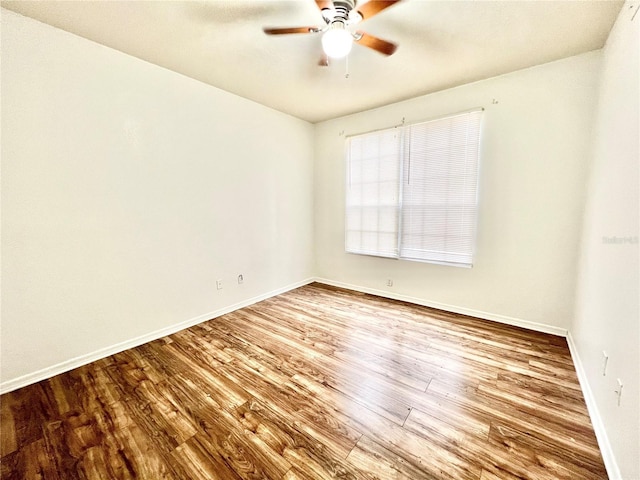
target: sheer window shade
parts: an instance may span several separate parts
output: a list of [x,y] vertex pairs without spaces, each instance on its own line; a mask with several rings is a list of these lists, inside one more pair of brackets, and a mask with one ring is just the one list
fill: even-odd
[[464,266],[472,266],[477,210],[477,191],[481,109],[432,121],[362,135],[348,139],[346,233],[346,248],[348,252]]

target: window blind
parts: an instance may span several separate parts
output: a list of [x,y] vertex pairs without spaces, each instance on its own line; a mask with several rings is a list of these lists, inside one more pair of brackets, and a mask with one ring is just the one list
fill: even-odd
[[473,259],[477,211],[477,194],[480,130],[482,110],[475,111],[430,121],[354,136],[347,139],[347,181],[345,221],[345,242],[346,252],[471,267]]
[[401,134],[396,128],[349,138],[347,142],[348,167],[347,178],[346,215],[346,248],[347,252],[390,257],[398,257],[398,226],[400,201],[399,188],[401,155],[400,150]]
[[477,188],[480,124],[482,111],[475,111],[455,116],[408,126],[405,130],[405,142],[404,171],[402,191],[402,212],[400,242],[400,257],[409,259],[448,263],[471,266],[473,256],[477,210]]

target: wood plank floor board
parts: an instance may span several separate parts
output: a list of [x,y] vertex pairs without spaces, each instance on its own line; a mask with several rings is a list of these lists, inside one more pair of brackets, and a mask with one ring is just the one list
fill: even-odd
[[513,388],[522,390],[534,394],[545,396],[549,395],[566,399],[570,401],[569,406],[581,409],[586,405],[580,401],[583,399],[581,390],[570,383],[566,383],[550,382],[540,378],[527,375],[523,375],[508,371],[498,372],[496,385],[509,389]]
[[454,451],[444,449],[439,445],[402,427],[392,420],[379,413],[353,401],[336,402],[334,397],[339,394],[327,386],[305,377],[297,375],[294,380],[308,389],[311,395],[329,399],[336,407],[337,412],[346,423],[370,438],[383,442],[388,450],[425,470],[425,475],[439,475],[439,478],[478,478],[473,471],[475,467],[459,459]]
[[0,397],[0,479],[123,479],[214,479],[229,480],[260,479],[455,480],[566,479],[602,480],[607,477],[566,341],[559,337],[320,284],[311,284],[15,391]]
[[537,417],[551,423],[555,423],[565,431],[572,430],[574,427],[581,431],[584,431],[584,423],[589,420],[588,415],[584,412],[575,412],[571,409],[560,408],[556,405],[547,405],[544,397],[528,397],[517,391],[500,389],[488,384],[482,384],[478,387],[477,391],[485,396],[502,404],[508,404],[517,405],[518,412],[530,416]]
[[378,478],[384,479],[403,480],[423,479],[434,480],[439,479],[435,475],[427,472],[421,467],[419,460],[416,465],[414,462],[403,457],[395,454],[390,450],[372,440],[367,436],[363,436],[352,451],[347,458],[348,462]]
[[13,409],[15,402],[14,398],[8,396],[4,398],[0,397],[0,458],[4,458],[9,455],[17,451],[19,447],[18,442],[18,434]]
[[524,429],[529,435],[534,435],[559,448],[563,448],[582,453],[588,457],[598,459],[600,455],[588,417],[584,419],[584,424],[579,425],[569,422],[565,422],[559,425],[536,413],[521,411],[518,404],[508,404],[486,396],[481,393],[469,391],[465,392],[458,391],[454,393],[434,388],[430,385],[427,394],[439,397],[444,401],[450,401],[455,405],[459,405],[483,413],[488,420],[505,422],[517,428]]
[[[592,472],[599,470],[600,465],[591,458],[573,450],[559,447],[544,440],[539,439],[529,433],[514,428],[504,423],[492,422],[489,437],[492,444],[501,446],[512,455],[515,454],[522,459],[523,465],[528,466],[531,462],[547,467],[554,465],[554,469],[548,469],[560,478],[596,478]],[[570,462],[565,461],[570,458]]]
[[256,400],[251,400],[234,411],[240,417],[250,431],[254,431],[258,435],[277,452],[290,462],[297,475],[306,478],[320,478],[324,479],[341,478],[373,478],[365,472],[359,471],[343,459],[347,456],[361,435],[354,439],[350,449],[336,454],[339,450],[331,439],[323,444],[319,443],[313,432],[308,432],[298,419],[290,423],[280,414]]
[[[430,372],[436,371],[434,367],[427,372],[420,368],[416,360],[407,355],[401,357],[397,355],[387,362],[383,357],[371,353],[371,346],[363,342],[359,349],[345,344],[330,354],[318,352],[314,352],[310,357],[314,363],[331,361],[335,362],[340,361],[352,368],[359,368],[363,371],[380,374],[392,380],[397,380],[420,390],[424,392],[430,378]],[[307,356],[293,356],[288,348],[277,348],[281,346],[276,343],[269,354],[276,358],[275,362],[280,366],[290,366],[289,373],[294,375],[299,365],[299,359]],[[253,345],[263,337],[264,333],[247,331],[233,333],[227,330],[224,334],[230,337],[235,337]],[[284,365],[289,361],[290,365]],[[223,334],[220,330],[219,335]]]
[[[299,359],[295,365],[296,369],[317,380],[330,386],[347,396],[366,403],[370,399],[376,399],[376,407],[382,410],[401,425],[410,409],[409,404],[404,397],[415,395],[403,386],[372,372],[363,376],[364,370],[357,371],[340,361],[319,352],[315,354],[313,359],[303,360],[305,351],[300,351]],[[282,358],[286,358],[291,354],[290,347],[281,350]],[[249,360],[242,363],[250,364]],[[329,366],[324,365],[329,362]]]
[[[198,436],[190,439],[176,448],[171,454],[172,458],[172,463],[177,466],[181,467],[182,473],[181,478],[188,478],[208,480],[240,480],[245,477],[233,469],[223,454],[212,447],[210,442],[206,441],[202,442],[202,437]],[[245,467],[242,471],[247,471]]]
[[346,422],[333,420],[337,412],[330,402],[315,403],[310,395],[306,395],[298,389],[289,385],[282,386],[270,384],[268,380],[257,376],[252,376],[241,368],[229,365],[226,371],[229,377],[246,384],[251,384],[247,388],[255,399],[270,406],[281,418],[286,419],[300,432],[309,436],[314,439],[325,448],[332,449],[339,457],[345,457],[353,447],[362,434],[349,426]]

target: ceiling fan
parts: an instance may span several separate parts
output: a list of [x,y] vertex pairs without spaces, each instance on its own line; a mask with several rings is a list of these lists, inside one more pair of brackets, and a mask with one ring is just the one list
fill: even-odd
[[321,27],[311,26],[302,27],[262,28],[267,35],[322,33],[322,44],[325,55],[318,64],[325,66],[328,65],[328,58],[344,58],[350,52],[354,42],[377,51],[385,55],[391,55],[397,50],[397,45],[359,30],[352,32],[347,28],[370,18],[401,0],[371,0],[356,6],[356,0],[314,0],[320,10],[326,25]]

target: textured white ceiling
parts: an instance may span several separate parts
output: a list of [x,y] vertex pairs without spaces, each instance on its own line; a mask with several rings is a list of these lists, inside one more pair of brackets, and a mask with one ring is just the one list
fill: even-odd
[[566,0],[528,1],[454,1],[404,0],[357,26],[362,30],[399,44],[398,52],[388,57],[356,44],[347,61],[333,61],[329,67],[317,66],[321,51],[320,34],[268,36],[262,32],[262,26],[303,26],[324,25],[314,0],[108,1],[48,1],[1,1],[3,7],[33,18],[311,122],[316,122],[360,111],[589,51],[603,47],[623,1]]

